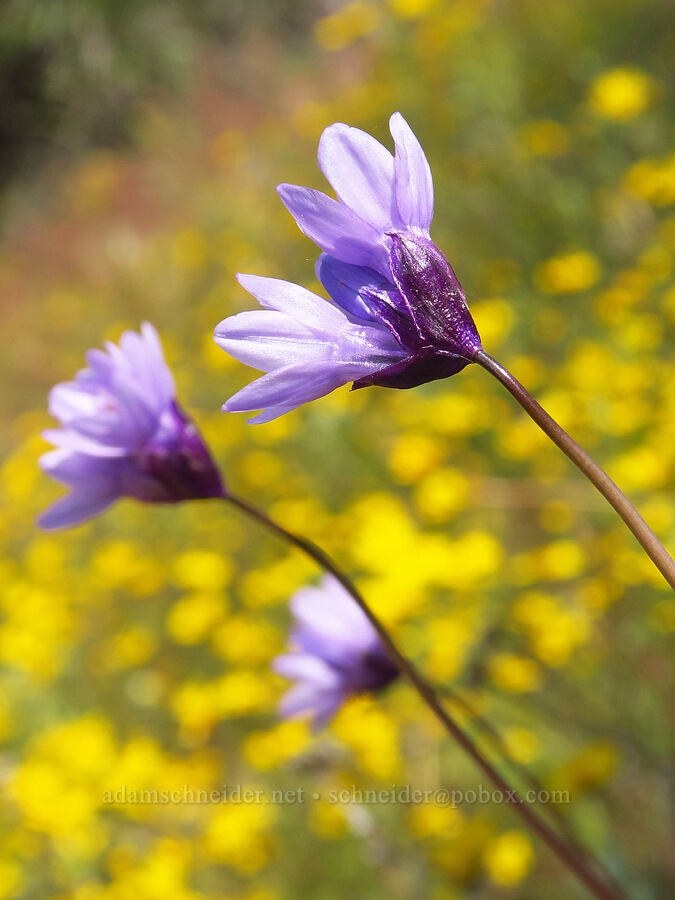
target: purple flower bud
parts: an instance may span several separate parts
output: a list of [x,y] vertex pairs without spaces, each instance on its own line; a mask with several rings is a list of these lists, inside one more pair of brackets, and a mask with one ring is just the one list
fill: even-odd
[[297,623],[292,635],[293,652],[277,657],[273,664],[275,671],[288,678],[295,679],[296,683],[281,701],[280,712],[283,717],[312,716],[315,730],[326,724],[348,697],[363,693],[380,691],[394,680],[399,673],[365,614],[334,577],[325,575],[319,587],[302,589],[291,599],[291,607]]
[[403,389],[455,374],[471,362],[482,347],[463,292],[450,264],[429,236],[434,201],[431,171],[421,146],[399,112],[389,119],[395,146],[394,156],[369,134],[338,122],[328,127],[320,137],[318,163],[336,193],[337,201],[316,190],[288,184],[279,185],[278,192],[302,231],[322,249],[316,272],[331,298],[328,302],[292,284],[239,275],[240,283],[258,299],[266,312],[246,313],[224,320],[216,329],[215,342],[241,361],[268,373],[232,397],[223,408],[228,411],[266,410],[252,421],[266,422],[351,381],[355,389],[372,384]]
[[43,514],[38,524],[48,529],[72,526],[92,517],[121,497],[131,497],[144,502],[173,502],[223,496],[224,488],[220,475],[195,425],[176,403],[173,377],[165,362],[157,333],[151,325],[143,323],[141,334],[125,331],[118,345],[107,343],[106,351],[92,350],[87,355],[88,367],[77,374],[75,381],[57,385],[50,393],[50,411],[63,427],[44,431],[44,437],[59,448],[42,455],[40,463],[43,470],[73,489],[70,494],[58,501]]

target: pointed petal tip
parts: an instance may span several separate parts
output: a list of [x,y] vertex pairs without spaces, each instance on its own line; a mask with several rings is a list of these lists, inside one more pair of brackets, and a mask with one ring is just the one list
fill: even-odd
[[148,334],[156,338],[160,338],[159,337],[157,330],[151,322],[144,320],[141,324],[141,333],[145,335]]
[[50,530],[46,513],[43,513],[34,520],[36,527],[42,530]]
[[65,498],[56,501],[40,515],[39,515],[35,521],[36,526],[44,531],[53,531],[64,530],[70,527],[74,527],[79,524],[84,524],[81,522],[72,522],[62,513],[60,508]]

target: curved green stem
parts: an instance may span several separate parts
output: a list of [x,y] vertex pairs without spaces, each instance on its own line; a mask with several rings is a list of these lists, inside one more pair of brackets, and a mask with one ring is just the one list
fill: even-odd
[[499,772],[485,757],[475,744],[443,706],[435,690],[410,661],[401,653],[385,627],[369,606],[352,581],[322,549],[312,542],[286,529],[268,516],[261,510],[236,495],[228,494],[224,499],[301,551],[327,572],[334,576],[355,601],[373,626],[398,668],[408,679],[422,699],[440,721],[446,730],[481,769],[527,824],[596,897],[602,900],[621,900],[625,895],[598,875],[567,841],[556,833],[531,805],[524,801]]
[[518,380],[499,363],[482,350],[475,355],[475,361],[497,379],[510,393],[542,430],[585,475],[621,517],[671,587],[675,589],[675,561],[626,496],[604,471],[541,406]]

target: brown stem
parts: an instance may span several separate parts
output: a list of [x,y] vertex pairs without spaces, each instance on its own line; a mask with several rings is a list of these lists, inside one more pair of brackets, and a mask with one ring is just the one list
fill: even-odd
[[593,895],[604,900],[623,900],[624,895],[611,885],[607,883],[580,858],[572,847],[555,832],[509,785],[500,773],[483,755],[471,739],[444,708],[433,688],[410,661],[400,652],[387,630],[374,613],[353,583],[321,548],[312,542],[288,530],[270,518],[261,510],[236,496],[229,494],[223,498],[303,552],[323,569],[335,577],[359,606],[375,629],[400,671],[407,677],[420,696],[455,740],[477,764],[528,825],[549,847],[570,870],[583,882]]
[[604,471],[543,408],[517,379],[482,349],[475,355],[475,361],[496,378],[511,394],[541,429],[568,457],[594,485],[621,517],[671,587],[675,588],[675,561],[668,552],[629,500]]
[[[545,791],[537,776],[514,758],[501,733],[491,722],[484,718],[468,700],[454,689],[445,686],[440,692],[442,697],[464,711],[470,718],[478,729],[483,732],[514,772],[530,785],[538,799],[544,795]],[[567,819],[555,805],[546,805],[545,810],[557,823],[558,827],[570,845],[584,858],[601,873],[607,882],[618,888],[613,877],[599,859],[581,844]]]

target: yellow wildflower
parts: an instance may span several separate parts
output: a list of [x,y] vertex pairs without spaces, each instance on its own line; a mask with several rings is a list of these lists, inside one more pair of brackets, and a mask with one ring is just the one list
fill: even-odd
[[589,96],[589,102],[592,109],[599,116],[621,122],[634,118],[646,109],[652,102],[655,91],[655,83],[652,78],[637,68],[629,67],[618,67],[600,74],[592,84]]
[[485,855],[485,863],[489,876],[495,884],[506,887],[515,885],[524,879],[532,867],[534,860],[534,854],[531,842],[525,833],[517,830],[511,830],[502,834],[488,846]]

